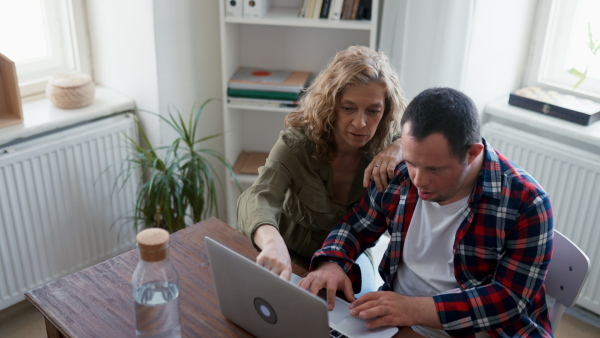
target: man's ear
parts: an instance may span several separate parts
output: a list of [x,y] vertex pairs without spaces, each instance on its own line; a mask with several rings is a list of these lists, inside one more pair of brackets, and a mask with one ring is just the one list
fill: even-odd
[[474,160],[481,154],[484,149],[484,145],[481,143],[475,143],[470,146],[470,147],[467,153],[467,160],[469,165],[473,163]]

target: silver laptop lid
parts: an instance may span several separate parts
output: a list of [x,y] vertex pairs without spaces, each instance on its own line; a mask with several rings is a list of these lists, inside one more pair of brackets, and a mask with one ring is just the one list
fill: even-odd
[[283,280],[278,276],[210,238],[205,236],[205,242],[208,252],[210,265],[221,311],[224,316],[257,337],[329,337],[328,311],[326,304],[323,300],[296,286]]

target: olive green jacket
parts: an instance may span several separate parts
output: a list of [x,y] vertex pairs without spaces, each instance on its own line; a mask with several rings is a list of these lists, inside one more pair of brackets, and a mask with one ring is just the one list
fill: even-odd
[[252,186],[243,192],[238,201],[238,226],[250,239],[254,245],[253,234],[260,224],[269,224],[277,227],[285,241],[294,262],[305,267],[315,251],[321,248],[323,242],[338,219],[345,215],[362,196],[365,190],[362,185],[364,171],[369,162],[366,156],[362,158],[357,168],[350,192],[348,201],[345,205],[334,197],[332,170],[330,164],[324,159],[316,159],[310,156],[315,152],[315,144],[299,131],[291,129],[280,133],[279,138],[269,154],[265,166],[259,167],[259,176]]

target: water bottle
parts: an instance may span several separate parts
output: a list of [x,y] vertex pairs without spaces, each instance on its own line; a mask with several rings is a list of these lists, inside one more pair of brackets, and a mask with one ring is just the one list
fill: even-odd
[[181,328],[179,316],[179,278],[177,272],[168,259],[169,243],[169,234],[166,230],[159,228],[150,228],[142,231],[136,236],[137,246],[140,260],[132,276],[132,288],[135,305],[135,320],[137,337],[181,337]]

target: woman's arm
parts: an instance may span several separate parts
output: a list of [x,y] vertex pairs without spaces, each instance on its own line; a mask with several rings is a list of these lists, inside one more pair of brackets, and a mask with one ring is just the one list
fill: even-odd
[[238,228],[246,234],[256,248],[261,252],[257,258],[258,264],[289,280],[292,268],[289,253],[285,242],[278,229],[278,221],[281,215],[286,192],[292,185],[292,173],[290,169],[301,167],[300,160],[297,155],[283,137],[292,137],[287,134],[282,134],[272,149],[264,166],[259,168],[259,175],[252,186],[243,192],[238,200]]
[[286,245],[279,231],[273,226],[269,224],[263,224],[258,227],[254,233],[253,238],[256,245],[262,249],[257,258],[257,264],[263,266],[286,280],[290,280],[292,270],[291,259]]

